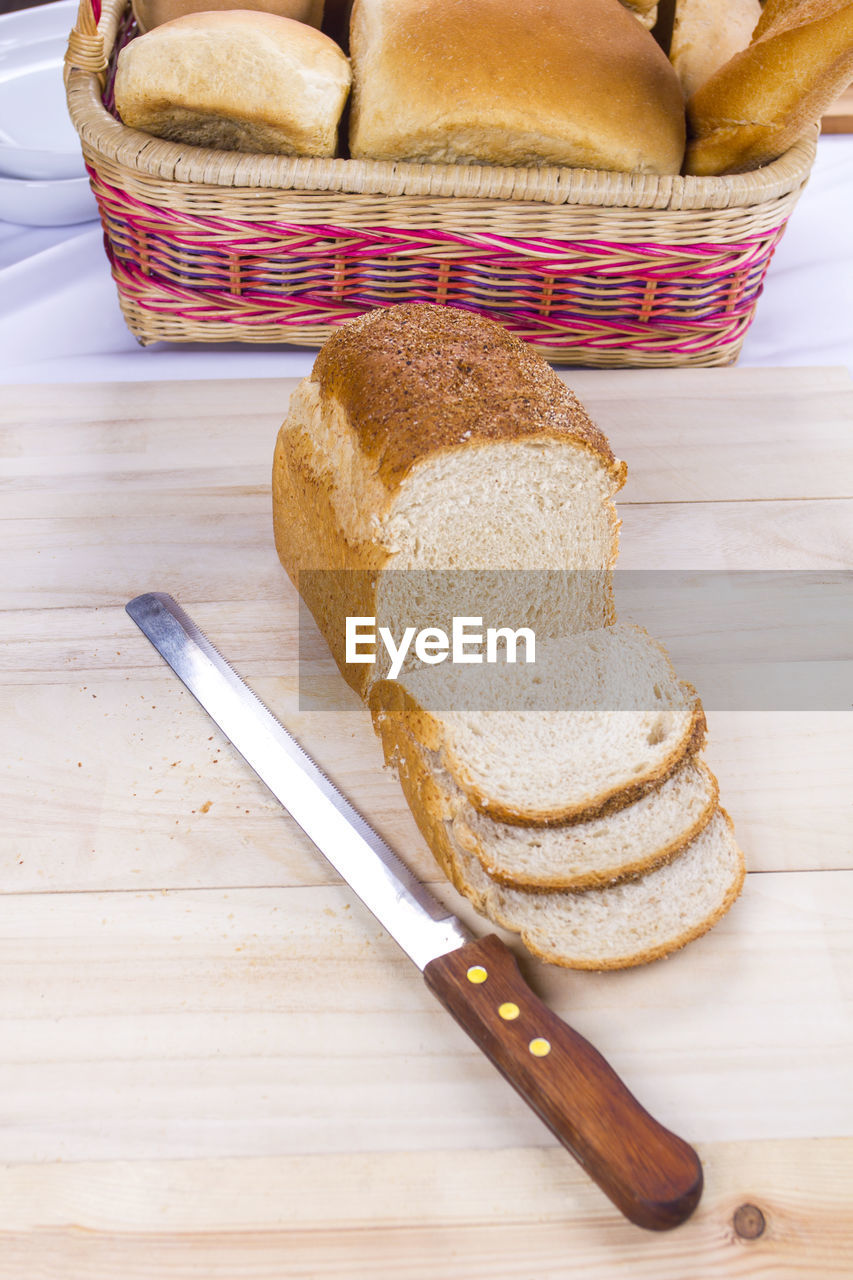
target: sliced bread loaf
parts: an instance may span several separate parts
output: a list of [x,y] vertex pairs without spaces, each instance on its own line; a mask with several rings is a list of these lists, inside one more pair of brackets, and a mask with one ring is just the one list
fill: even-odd
[[729,909],[741,891],[745,873],[744,858],[736,843],[732,824],[725,811],[719,808],[709,824],[676,858],[635,879],[583,892],[530,893],[497,884],[486,875],[477,859],[456,846],[456,887],[497,924],[521,935],[525,946],[539,958],[565,967],[602,970],[629,967],[666,956],[709,930]]
[[434,819],[447,824],[456,847],[475,858],[493,881],[526,891],[583,890],[633,878],[677,856],[709,823],[718,805],[718,785],[709,768],[695,757],[689,758],[669,779],[634,803],[608,815],[585,822],[548,827],[527,827],[497,822],[477,812],[440,763],[439,757],[408,736],[403,744],[392,738],[386,728],[386,754],[390,763],[409,772],[409,804],[432,807]]
[[[614,617],[607,573],[616,561],[619,528],[612,497],[624,481],[625,470],[576,398],[542,357],[495,323],[461,311],[429,305],[407,304],[370,313],[336,331],[320,351],[310,376],[298,386],[278,438],[273,467],[273,511],[277,553],[316,620],[345,678],[362,696],[383,671],[381,651],[375,665],[345,663],[345,618],[371,616],[397,634],[399,620],[422,625],[426,607],[439,627],[448,615],[477,613],[469,573],[473,570],[508,570],[506,581],[490,584],[488,609],[506,625],[520,616],[541,635],[603,625]],[[534,599],[536,582],[519,583],[518,570],[584,571],[568,593],[545,589]],[[427,590],[417,574],[432,573]]]
[[590,819],[632,803],[672,774],[686,758],[700,750],[705,730],[704,712],[694,688],[676,677],[664,649],[641,628],[627,624],[615,625],[537,645],[536,663],[495,668],[449,665],[426,668],[375,684],[368,695],[376,730],[392,754],[396,738],[406,733],[439,756],[440,763],[477,811],[501,822],[523,825],[552,825]]
[[585,969],[615,969],[645,963],[671,953],[708,930],[729,909],[741,890],[745,872],[743,857],[735,842],[732,825],[725,811],[716,807],[710,820],[679,855],[635,878],[581,892],[521,889],[499,883],[489,876],[477,857],[456,840],[453,821],[446,808],[446,781],[424,766],[424,755],[411,738],[398,740],[394,760],[406,799],[419,828],[442,870],[457,890],[494,923],[520,935],[526,947],[539,958],[566,967]]

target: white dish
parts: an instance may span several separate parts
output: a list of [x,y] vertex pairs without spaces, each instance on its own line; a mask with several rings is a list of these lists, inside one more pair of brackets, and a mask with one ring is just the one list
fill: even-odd
[[93,220],[98,217],[97,206],[87,177],[48,181],[35,181],[0,176],[0,219],[29,226],[57,226]]
[[78,7],[78,0],[58,0],[56,2],[0,15],[0,52],[9,45],[17,45],[42,38],[46,35],[60,33],[67,35],[75,24]]
[[0,175],[29,179],[66,179],[84,176],[84,169],[79,140],[67,112],[62,72],[67,39],[76,14],[75,0],[60,0],[56,3],[0,17]]

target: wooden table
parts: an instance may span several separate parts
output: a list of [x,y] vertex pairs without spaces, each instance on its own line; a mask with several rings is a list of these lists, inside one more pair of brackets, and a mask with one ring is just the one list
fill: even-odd
[[[430,997],[417,971],[332,873],[126,618],[123,603],[142,590],[170,590],[436,892],[473,924],[473,914],[441,880],[406,810],[360,705],[300,713],[296,700],[296,602],[271,545],[269,476],[273,445],[292,383],[230,382],[22,387],[4,395],[2,434],[2,759],[0,763],[0,1277],[139,1278],[505,1280],[681,1280],[689,1276],[853,1276],[853,1109],[851,1095],[853,717],[847,712],[719,712],[711,715],[709,755],[751,866],[744,897],[712,933],[665,962],[619,974],[583,974],[522,962],[535,989],[603,1051],[652,1113],[697,1145],[706,1167],[706,1193],[693,1219],[672,1233],[650,1234],[625,1222]],[[853,388],[840,370],[579,372],[567,375],[631,469],[622,501],[622,567],[849,569],[853,559]]]

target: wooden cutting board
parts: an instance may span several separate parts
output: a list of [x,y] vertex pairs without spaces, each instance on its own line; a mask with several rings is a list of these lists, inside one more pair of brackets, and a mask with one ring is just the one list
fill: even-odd
[[[269,476],[274,439],[293,383],[275,381],[23,387],[6,391],[0,417],[2,468],[0,870],[0,1276],[240,1278],[331,1277],[681,1280],[685,1276],[849,1276],[853,1236],[853,942],[853,719],[848,712],[719,712],[711,714],[709,756],[751,867],[742,900],[712,933],[665,962],[619,974],[580,974],[522,961],[534,988],[603,1052],[653,1113],[700,1148],[707,1188],[694,1218],[674,1232],[656,1236],[625,1223],[430,997],[416,971],[315,853],[130,623],[122,605],[143,590],[170,590],[423,878],[471,924],[484,927],[441,879],[383,763],[364,710],[352,699],[332,711],[299,711],[296,694],[297,603],[271,546]],[[849,569],[853,563],[853,387],[838,369],[577,372],[567,375],[631,471],[621,502],[623,568]]]

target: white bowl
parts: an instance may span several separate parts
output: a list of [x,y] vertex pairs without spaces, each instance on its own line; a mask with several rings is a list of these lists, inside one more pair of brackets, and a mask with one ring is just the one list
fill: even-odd
[[62,72],[67,38],[76,16],[76,0],[61,0],[54,4],[0,16],[0,175],[36,180],[81,178],[85,173],[79,140],[67,112]]
[[58,180],[37,181],[0,176],[0,219],[29,226],[57,226],[93,220],[98,217],[97,206],[87,177]]

